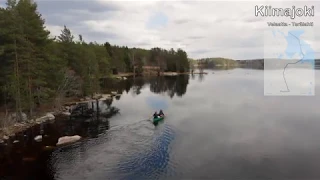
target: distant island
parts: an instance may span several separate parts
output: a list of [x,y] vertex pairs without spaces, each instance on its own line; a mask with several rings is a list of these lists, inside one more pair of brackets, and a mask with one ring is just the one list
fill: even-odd
[[[223,67],[228,68],[233,68],[237,67],[238,68],[245,68],[260,69],[264,69],[264,63],[265,59],[261,58],[262,59],[250,59],[236,60],[225,58],[217,57],[219,58],[204,58],[195,60],[191,60],[190,63],[191,68],[200,68],[207,69]],[[315,59],[315,68],[320,67],[320,59]]]

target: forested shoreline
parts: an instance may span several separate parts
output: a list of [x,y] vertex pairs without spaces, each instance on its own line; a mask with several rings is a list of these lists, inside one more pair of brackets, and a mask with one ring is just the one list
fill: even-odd
[[213,68],[222,66],[225,67],[236,67],[238,66],[238,62],[232,59],[222,58],[202,58],[197,60],[200,65],[204,68]]
[[8,0],[5,8],[0,8],[0,58],[1,62],[0,69],[0,112],[1,110],[0,119],[4,118],[11,112],[17,112],[17,119],[21,119],[21,112],[27,113],[29,117],[34,116],[35,112],[39,111],[43,105],[48,105],[53,108],[59,108],[63,99],[67,96],[73,96],[82,97],[91,95],[100,91],[100,78],[110,76],[114,71],[121,72],[129,72],[142,73],[142,66],[159,66],[161,71],[185,72],[189,70],[189,63],[187,53],[181,49],[174,50],[174,49],[167,50],[155,47],[149,50],[137,48],[131,48],[120,46],[110,44],[107,39],[105,43],[100,44],[96,42],[86,42],[82,36],[73,34],[71,30],[64,24],[60,35],[54,38],[50,37],[50,31],[46,30],[45,21],[37,9],[37,4],[30,0]]

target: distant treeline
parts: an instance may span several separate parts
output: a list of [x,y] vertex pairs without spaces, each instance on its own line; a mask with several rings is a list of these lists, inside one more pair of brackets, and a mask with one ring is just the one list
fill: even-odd
[[242,68],[258,69],[264,69],[264,59],[253,59],[251,60],[237,60],[238,66]]
[[[264,59],[259,59],[239,60],[235,60],[224,58],[204,58],[202,59],[194,60],[190,60],[190,64],[192,68],[193,67],[197,66],[200,68],[206,68],[225,67],[239,67],[243,68],[260,69],[264,69]],[[316,68],[320,67],[320,59],[315,59],[315,64]]]
[[[238,65],[243,68],[247,68],[260,69],[264,69],[264,61],[268,59],[252,59],[250,60],[237,60]],[[315,59],[314,63],[317,69],[320,65],[320,59]],[[300,59],[296,59],[297,62]]]
[[132,72],[134,68],[136,72],[141,73],[143,65],[148,65],[160,66],[161,71],[174,71],[181,72],[188,71],[189,67],[189,63],[187,53],[181,49],[175,50],[173,49],[167,50],[159,48],[153,48],[150,50],[112,45],[108,42],[101,44],[94,42],[86,42],[80,34],[76,40],[70,29],[65,26],[58,37],[51,38],[49,31],[45,29],[45,21],[37,10],[37,4],[31,0],[7,0],[6,8],[0,8],[0,50],[0,107],[5,107],[6,110],[14,110],[15,112],[28,111],[31,115],[34,110],[42,104],[55,102],[56,107],[60,101],[67,93],[80,96],[92,95],[94,93],[99,91],[100,87],[99,78],[112,75],[112,72]]
[[238,64],[235,60],[224,58],[205,58],[201,59],[196,60],[198,61],[198,65],[204,68],[211,68],[223,66],[228,66],[233,67],[238,65]]

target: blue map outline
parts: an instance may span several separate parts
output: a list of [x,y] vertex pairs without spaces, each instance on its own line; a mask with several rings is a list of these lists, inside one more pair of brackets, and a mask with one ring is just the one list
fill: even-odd
[[[289,63],[284,67],[283,74],[283,78],[287,88],[286,90],[282,90],[279,92],[290,92],[290,90],[285,77],[285,72],[288,66],[287,65],[300,63],[301,64],[306,63],[310,63],[312,66],[312,68],[315,68],[315,52],[311,47],[311,46],[304,41],[300,39],[300,35],[304,34],[304,30],[292,30],[288,31],[288,35],[285,35],[282,31],[278,30],[278,31],[273,30],[272,33],[273,33],[273,37],[276,37],[276,32],[277,32],[284,36],[285,40],[286,38],[287,46],[285,52],[287,56],[287,57],[292,58],[297,54],[303,57],[294,63]],[[285,55],[283,54],[279,54],[278,57],[280,60]],[[311,94],[311,92],[308,93]]]

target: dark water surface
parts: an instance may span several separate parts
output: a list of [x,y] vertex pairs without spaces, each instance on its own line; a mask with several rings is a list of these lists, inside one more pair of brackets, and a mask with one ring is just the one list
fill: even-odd
[[[50,151],[32,152],[28,154],[42,154],[33,162],[16,162],[11,168],[3,167],[2,174],[31,179],[49,179],[70,180],[95,179],[100,180],[113,179],[228,179],[232,180],[275,179],[294,179],[299,180],[320,179],[320,111],[319,84],[317,80],[316,97],[268,97],[264,96],[263,70],[235,69],[218,71],[202,76],[186,76],[159,78],[128,80],[117,86],[123,90],[121,97],[112,102],[112,106],[119,108],[121,113],[110,118],[91,122],[81,120],[67,121],[57,121],[52,124],[46,125],[48,137],[52,137],[52,144],[56,143],[58,136],[78,134],[87,138],[77,143]],[[166,116],[165,120],[156,126],[147,120],[157,107],[162,107]],[[107,107],[106,103],[101,103],[102,109]],[[28,147],[38,145],[33,142]],[[26,156],[25,149],[21,156]],[[51,144],[48,139],[44,143]],[[320,77],[318,71],[315,77]],[[162,100],[157,104],[153,103]]]

